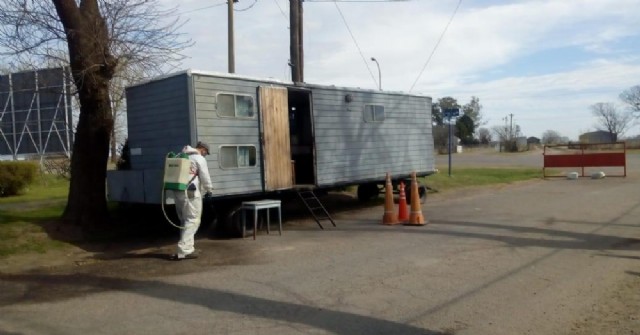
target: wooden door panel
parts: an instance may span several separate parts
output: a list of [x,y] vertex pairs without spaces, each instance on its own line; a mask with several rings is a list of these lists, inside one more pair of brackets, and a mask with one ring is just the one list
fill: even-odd
[[288,108],[288,93],[286,88],[280,87],[268,87],[264,86],[259,88],[261,118],[263,134],[263,146],[265,181],[265,188],[269,191],[291,188],[293,184],[292,179],[291,155],[289,129]]

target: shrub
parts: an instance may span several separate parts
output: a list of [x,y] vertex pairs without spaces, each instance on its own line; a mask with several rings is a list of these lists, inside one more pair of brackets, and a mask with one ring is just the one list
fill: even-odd
[[131,168],[130,155],[130,149],[128,139],[126,139],[124,143],[121,147],[119,151],[120,151],[120,156],[117,162],[116,163],[116,169],[119,170],[130,170]]
[[69,180],[71,175],[70,170],[71,162],[69,158],[65,156],[60,156],[58,157],[48,157],[42,161],[42,169],[45,174],[51,174],[64,179]]
[[19,162],[11,161],[9,162],[0,162],[0,197],[5,197],[19,194],[25,187],[33,183],[38,173],[38,165],[33,162]]

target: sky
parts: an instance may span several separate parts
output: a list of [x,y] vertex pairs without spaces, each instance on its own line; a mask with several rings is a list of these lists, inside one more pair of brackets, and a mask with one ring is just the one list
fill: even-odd
[[[554,130],[574,141],[582,133],[596,130],[598,124],[589,107],[600,102],[610,102],[625,110],[618,97],[621,92],[640,83],[640,0],[475,0],[337,1],[305,0],[304,5],[304,79],[306,83],[378,89],[378,68],[370,57],[375,57],[379,63],[382,89],[427,95],[435,99],[451,96],[464,106],[474,96],[479,98],[485,127],[504,125],[506,120],[520,126],[523,136],[541,137],[546,130]],[[239,0],[234,6],[235,73],[242,75],[290,81],[289,55],[289,0]],[[193,69],[218,72],[228,72],[227,45],[227,5],[225,0],[182,0],[176,10],[186,22],[179,31],[193,40],[194,45],[185,51],[186,58],[175,70]],[[631,136],[640,135],[638,123],[624,135]]]

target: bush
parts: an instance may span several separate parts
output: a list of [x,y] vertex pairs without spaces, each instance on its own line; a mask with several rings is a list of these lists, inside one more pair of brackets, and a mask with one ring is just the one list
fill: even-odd
[[121,147],[119,151],[120,151],[120,156],[117,162],[116,163],[116,169],[119,170],[130,170],[131,168],[130,155],[130,149],[128,139],[126,139],[124,143]]
[[38,173],[38,165],[33,162],[18,162],[12,161],[10,162],[0,162],[0,197],[5,197],[17,195],[27,186],[34,182]]
[[65,156],[59,157],[48,157],[43,160],[43,172],[46,174],[51,174],[65,179],[70,181],[71,173],[71,162],[69,158]]

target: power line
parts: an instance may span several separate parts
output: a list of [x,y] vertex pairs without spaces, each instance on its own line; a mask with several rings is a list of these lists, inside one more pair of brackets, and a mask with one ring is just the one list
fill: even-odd
[[277,0],[274,0],[275,3],[278,8],[282,14],[285,18],[287,21],[289,18],[284,11],[280,5]]
[[[181,15],[199,11],[216,7],[222,6],[227,4],[226,0],[225,2],[217,4],[207,6],[190,10],[183,12],[177,13],[177,15]],[[233,0],[229,0],[231,1]]]
[[[227,5],[227,1],[224,1],[224,2],[194,9],[181,12],[174,15],[181,15],[200,11],[208,9],[225,5]],[[258,0],[254,0],[254,3],[245,8],[241,9],[234,9],[234,11],[240,12],[249,10],[250,9],[255,6]],[[234,0],[230,0],[228,1],[232,1]]]
[[[234,9],[235,11],[240,12],[246,11],[252,8],[253,7],[254,7],[258,0],[254,0],[254,3],[247,7],[242,9]],[[233,0],[228,0],[231,1]]]
[[410,0],[305,0],[303,1],[310,2],[345,2],[360,3],[381,2],[401,2],[412,1]]
[[373,74],[356,40],[344,16],[337,3],[337,1],[333,1],[350,35],[355,44],[362,59],[368,71],[369,72],[374,83],[377,87],[377,83]]
[[461,6],[462,0],[459,0],[459,1],[453,13],[438,40],[427,60],[421,70],[419,74],[409,90],[409,92],[411,92],[423,73],[426,68],[439,45],[443,38],[449,26],[453,20],[460,6]]

